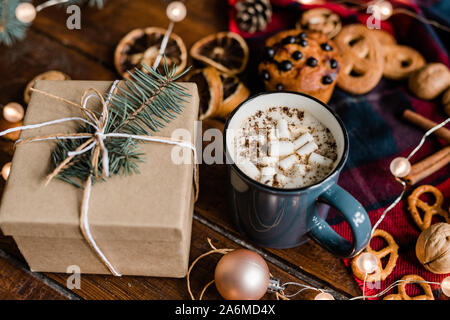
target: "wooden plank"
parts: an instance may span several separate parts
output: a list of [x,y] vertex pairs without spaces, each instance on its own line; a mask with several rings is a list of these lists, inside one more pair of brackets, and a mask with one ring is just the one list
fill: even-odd
[[[33,24],[32,28],[46,34],[70,47],[76,48],[106,65],[113,67],[113,55],[116,45],[124,35],[133,29],[154,26],[167,28],[169,21],[165,13],[167,3],[163,1],[155,1],[136,0],[132,1],[108,1],[103,10],[87,7],[82,7],[81,30],[68,30],[66,26],[66,20],[68,16],[63,8],[50,8],[39,14]],[[174,32],[182,37],[188,49],[196,41],[206,34],[227,29],[227,15],[218,13],[227,13],[227,6],[226,1],[218,0],[185,0],[188,11],[186,19],[175,25]]]
[[0,300],[65,300],[69,298],[62,293],[41,281],[41,279],[35,277],[28,271],[22,268],[8,259],[7,255],[3,254],[3,251],[0,251]]
[[3,105],[12,101],[23,103],[23,93],[28,82],[37,75],[48,70],[56,69],[66,73],[76,80],[111,80],[115,79],[115,74],[89,58],[43,35],[32,30],[29,30],[26,41],[20,42],[11,47],[0,47],[0,66],[1,74],[5,76],[0,80],[0,104]]
[[[120,277],[97,275],[82,275],[81,280],[81,289],[75,289],[72,291],[84,299],[190,299],[187,289],[186,279],[157,278],[151,277],[134,277],[126,276]],[[242,248],[234,242],[215,232],[197,221],[194,221],[193,228],[193,235],[191,245],[190,261],[192,262],[198,256],[210,250],[207,240],[208,237],[212,239],[214,245],[218,248]],[[191,284],[194,295],[198,297],[204,285],[214,278],[214,269],[217,262],[221,256],[216,254],[207,257],[199,262],[193,270],[191,277]],[[270,263],[268,263],[270,271],[274,277],[280,279],[282,283],[290,281],[304,283]],[[68,275],[64,274],[54,274],[46,273],[46,276],[58,282],[62,285],[65,285]],[[206,291],[205,299],[222,299],[213,285],[212,286]],[[317,292],[310,290],[306,290],[294,298],[299,299],[313,299]],[[264,296],[264,299],[275,299],[274,293],[269,293]],[[295,292],[297,288],[293,287],[290,292]]]

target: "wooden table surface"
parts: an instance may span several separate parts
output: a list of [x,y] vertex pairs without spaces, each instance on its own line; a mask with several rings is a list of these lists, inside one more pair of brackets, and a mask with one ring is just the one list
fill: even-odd
[[[75,80],[112,80],[119,77],[114,68],[113,55],[116,44],[128,32],[134,28],[150,26],[164,27],[168,25],[165,9],[166,4],[161,0],[108,0],[103,10],[82,6],[81,30],[67,30],[66,25],[67,15],[64,8],[49,8],[40,13],[28,31],[26,39],[10,47],[0,46],[0,106],[12,101],[23,103],[23,92],[26,85],[37,74],[53,69],[60,70],[68,74]],[[272,274],[283,282],[294,281],[330,290],[338,300],[362,294],[350,272],[340,260],[311,241],[296,248],[285,250],[275,250],[256,247],[251,244],[237,232],[229,217],[229,210],[224,196],[226,175],[224,165],[202,165],[200,169],[200,198],[195,207],[191,248],[191,261],[209,249],[207,238],[211,238],[215,246],[221,248],[248,248],[261,253],[268,262]],[[67,274],[41,273],[32,273],[11,238],[0,234],[0,299],[189,299],[185,279],[178,279],[124,276],[120,278],[100,275],[81,275],[81,289],[69,290],[66,286]],[[188,49],[197,40],[208,34],[227,29],[226,0],[187,0],[188,16],[184,21],[176,25],[174,31],[183,38]],[[192,290],[198,294],[203,286],[212,279],[217,256],[212,256],[199,263],[192,275]],[[0,166],[11,160],[12,145],[0,140]],[[213,285],[206,293],[205,299],[216,299],[220,298]],[[316,293],[305,291],[295,299],[312,299]],[[266,294],[265,299],[275,299],[274,294]]]

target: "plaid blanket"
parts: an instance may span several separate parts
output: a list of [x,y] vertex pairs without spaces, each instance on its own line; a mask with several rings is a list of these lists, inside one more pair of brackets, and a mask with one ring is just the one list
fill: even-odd
[[[350,154],[346,167],[340,177],[339,184],[353,195],[366,207],[373,224],[384,209],[401,193],[401,185],[394,180],[389,170],[389,164],[395,157],[408,155],[419,142],[424,132],[410,124],[402,120],[400,116],[405,109],[409,108],[437,122],[445,121],[445,115],[439,97],[434,101],[425,101],[415,98],[408,90],[405,82],[382,79],[375,89],[365,95],[355,96],[336,88],[329,105],[336,110],[344,122],[349,133],[350,141]],[[387,215],[380,228],[389,232],[393,235],[400,247],[400,258],[391,276],[382,283],[380,288],[366,292],[372,295],[407,274],[419,274],[429,281],[441,281],[445,277],[435,275],[425,270],[416,259],[414,251],[415,242],[419,233],[403,202]],[[406,15],[393,15],[388,21],[382,21],[381,27],[394,35],[399,43],[418,49],[428,62],[441,62],[449,66],[449,57],[444,42],[449,46],[448,35],[443,42],[432,27]],[[265,32],[252,35],[240,32],[233,18],[234,11],[230,8],[230,30],[239,33],[247,38],[252,54],[257,54],[268,36],[280,30],[293,28],[302,11],[319,6],[315,5],[300,5],[294,0],[272,0],[274,11],[272,21]],[[422,7],[405,0],[392,2],[394,6],[406,8],[423,16],[425,11],[433,19],[448,25],[450,14],[450,1],[427,1],[422,3]],[[358,11],[337,4],[330,3],[320,6],[329,8],[339,14],[344,24],[359,22],[364,24],[369,15],[364,11]],[[450,165],[442,169],[418,184],[439,185],[450,198]],[[445,143],[431,136],[421,149],[412,159],[413,163],[439,150]],[[328,220],[340,234],[350,237],[350,233],[340,215],[331,212]],[[407,286],[408,294],[416,295],[418,289],[413,286]],[[441,298],[445,297],[439,290],[435,290],[435,297]],[[255,72],[256,64],[248,67]],[[263,90],[256,85],[252,90]],[[229,0],[231,6],[237,1]]]

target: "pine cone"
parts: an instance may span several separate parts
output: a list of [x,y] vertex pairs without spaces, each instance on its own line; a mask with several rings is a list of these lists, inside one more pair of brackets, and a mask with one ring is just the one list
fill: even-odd
[[272,8],[269,0],[242,0],[237,2],[235,6],[237,12],[236,15],[236,19],[238,26],[240,30],[245,31],[249,33],[254,33],[258,31],[263,31],[267,26],[271,19],[272,13]]

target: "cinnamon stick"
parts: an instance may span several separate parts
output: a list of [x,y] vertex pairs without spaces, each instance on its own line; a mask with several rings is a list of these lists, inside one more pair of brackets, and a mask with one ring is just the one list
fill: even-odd
[[444,167],[450,162],[450,146],[446,146],[446,147],[426,158],[411,166],[411,170],[409,175],[404,178],[405,182],[409,185],[413,185]]
[[[425,130],[428,130],[432,128],[437,125],[437,123],[425,117],[410,110],[405,110],[403,114],[403,118],[408,121]],[[450,130],[443,127],[435,131],[434,134],[439,137],[443,139],[447,142],[450,143]]]

